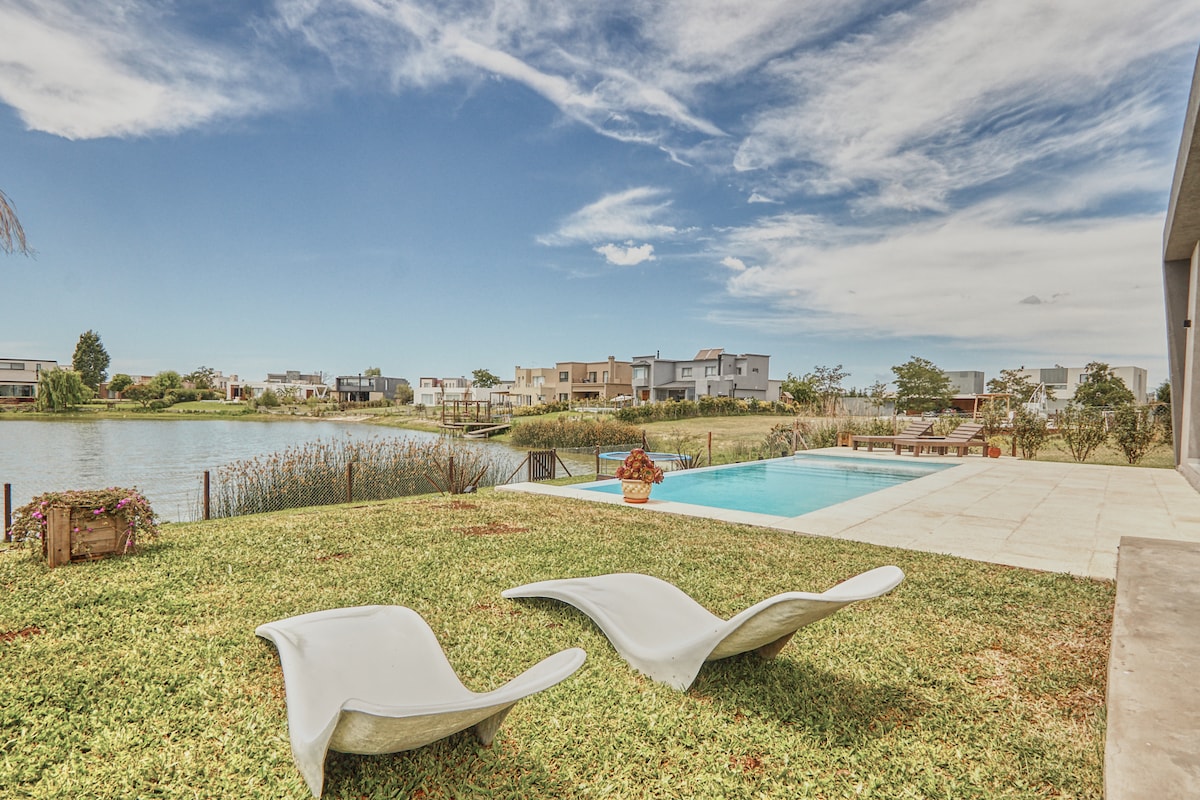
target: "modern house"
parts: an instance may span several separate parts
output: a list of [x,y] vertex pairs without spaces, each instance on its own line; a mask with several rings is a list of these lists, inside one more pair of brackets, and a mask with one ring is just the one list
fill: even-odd
[[315,374],[305,374],[298,371],[289,371],[282,373],[268,373],[266,381],[236,381],[231,377],[226,388],[226,400],[252,399],[269,390],[282,398],[291,398],[302,401],[312,398],[327,399],[329,395],[329,388],[322,380],[322,376]]
[[632,392],[637,403],[671,400],[695,400],[704,396],[722,396],[765,401],[779,400],[779,383],[768,379],[769,356],[757,354],[726,354],[722,348],[700,350],[691,360],[662,359],[658,354],[636,357],[632,363]]
[[[1047,402],[1047,410],[1052,413],[1062,410],[1074,397],[1076,389],[1090,379],[1085,367],[1065,367],[1057,365],[1051,368],[1017,370],[1017,374],[1026,377],[1035,385],[1044,384],[1048,390],[1052,391],[1054,399]],[[1135,403],[1142,404],[1148,402],[1148,372],[1143,368],[1132,366],[1109,367],[1113,375],[1121,379],[1133,394]],[[1017,398],[1021,402],[1027,402],[1031,398]]]
[[384,400],[392,401],[396,399],[397,388],[409,386],[409,382],[406,378],[354,375],[356,376],[338,376],[335,380],[335,393],[338,400],[344,402],[368,402]]
[[0,359],[0,403],[30,402],[36,398],[38,384],[41,372],[59,368],[57,361],[50,359]]
[[949,380],[953,394],[957,396],[973,396],[985,393],[985,374],[981,371],[943,371],[943,375]]
[[1200,346],[1196,326],[1200,324],[1200,127],[1196,124],[1200,109],[1200,58],[1198,58],[1190,93],[1164,227],[1163,254],[1163,270],[1168,352],[1168,366],[1171,391],[1176,468],[1200,491]]
[[518,365],[515,369],[515,376],[510,392],[511,400],[514,406],[531,406],[553,401],[557,399],[557,386],[559,369],[553,368],[524,368]]
[[575,361],[557,362],[554,368],[529,368],[515,367],[515,379],[512,386],[511,395],[513,405],[530,405],[558,401],[583,402],[612,400],[619,397],[629,397],[632,391],[631,380],[632,371],[630,362],[616,360],[614,356],[609,356],[606,361],[592,362],[579,362]]

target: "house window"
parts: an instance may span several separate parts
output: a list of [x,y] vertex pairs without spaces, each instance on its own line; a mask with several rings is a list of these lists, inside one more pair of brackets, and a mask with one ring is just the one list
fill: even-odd
[[641,382],[646,382],[648,378],[648,366],[635,366],[632,370],[632,376],[634,381]]
[[717,373],[717,366],[706,366],[704,374],[706,377],[715,376]]
[[568,371],[561,371],[559,374],[559,382],[566,382],[570,380],[570,376]]
[[25,366],[23,362],[0,362],[0,369],[19,370],[24,370]]
[[596,381],[597,373],[593,371],[588,373],[588,382],[595,383]]
[[681,367],[680,372],[680,377],[692,377],[692,367]]
[[744,367],[740,366],[738,366],[736,370],[736,374],[740,376],[744,374]]
[[751,372],[756,374],[759,373],[759,368],[752,368]]
[[569,401],[569,395],[565,393],[560,393],[557,398],[561,401]]
[[540,387],[544,385],[544,376],[534,376],[532,384],[535,387]]
[[607,371],[603,371],[602,375],[602,379],[604,383],[608,383],[609,381],[609,372]]

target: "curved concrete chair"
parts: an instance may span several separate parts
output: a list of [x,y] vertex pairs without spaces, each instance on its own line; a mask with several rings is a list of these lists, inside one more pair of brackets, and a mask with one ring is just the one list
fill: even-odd
[[654,680],[685,691],[694,681],[703,663],[754,650],[764,658],[774,658],[798,629],[832,614],[850,603],[882,596],[902,582],[905,574],[896,566],[884,566],[862,573],[818,594],[792,591],[766,599],[726,621],[714,615],[674,585],[649,575],[627,573],[544,581],[502,591],[505,598],[548,597],[573,605],[591,618],[630,665]]
[[549,657],[497,689],[480,694],[465,688],[448,662],[432,630],[418,613],[402,606],[366,606],[314,612],[261,625],[254,632],[277,647],[284,676],[288,722],[293,758],[315,798],[322,795],[326,750],[358,754],[384,754],[417,748],[471,727],[481,743],[488,746],[507,713],[518,700],[555,685],[573,673],[586,660],[584,651],[574,647]]

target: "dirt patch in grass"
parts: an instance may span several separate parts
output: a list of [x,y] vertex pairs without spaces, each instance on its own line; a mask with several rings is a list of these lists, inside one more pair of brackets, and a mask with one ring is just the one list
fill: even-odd
[[21,629],[12,631],[0,632],[0,642],[12,641],[19,638],[25,638],[43,633],[41,629],[35,625],[31,625]]
[[491,523],[487,524],[462,528],[454,528],[453,531],[461,533],[471,536],[476,536],[499,535],[526,532],[530,529],[523,526],[510,525],[503,523]]

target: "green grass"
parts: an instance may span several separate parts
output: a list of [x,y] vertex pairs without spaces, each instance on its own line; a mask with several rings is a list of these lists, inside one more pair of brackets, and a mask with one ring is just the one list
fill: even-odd
[[[1102,796],[1103,704],[1113,584],[912,552],[558,499],[486,492],[470,496],[422,498],[167,526],[161,540],[134,556],[49,570],[20,550],[0,556],[0,798],[304,798],[309,796],[290,758],[282,677],[275,649],[252,634],[259,623],[320,609],[373,603],[407,605],[426,617],[467,687],[488,690],[554,652],[577,644],[589,653],[586,664],[564,683],[518,704],[489,749],[464,733],[417,751],[384,756],[329,755],[325,798],[1021,798]],[[908,579],[889,596],[848,608],[800,632],[774,662],[743,655],[707,665],[686,694],[652,682],[629,669],[586,616],[553,601],[506,601],[499,594],[506,587],[548,578],[619,571],[643,571],[673,581],[723,617],[782,590],[821,590],[853,574],[889,562],[902,567]]]

